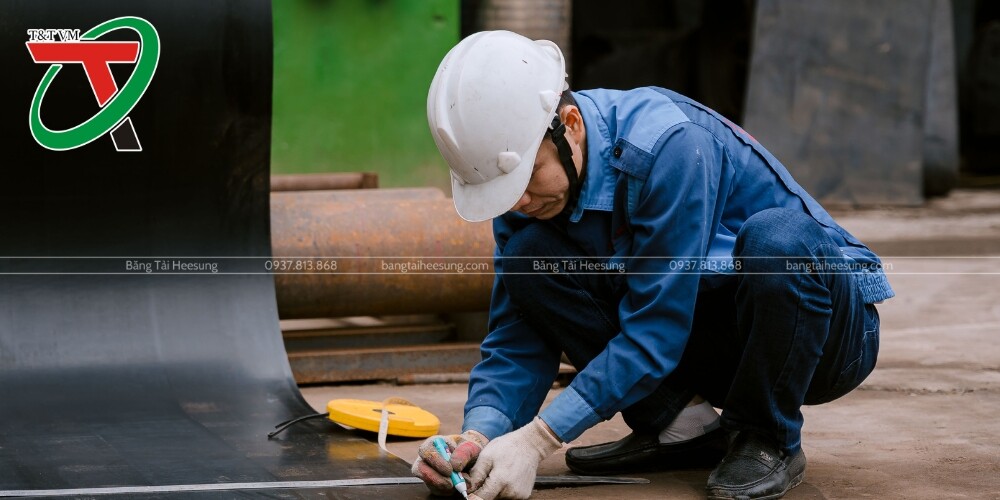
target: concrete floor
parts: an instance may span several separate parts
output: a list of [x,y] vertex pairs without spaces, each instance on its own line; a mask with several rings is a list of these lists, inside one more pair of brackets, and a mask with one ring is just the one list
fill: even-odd
[[[889,498],[922,499],[963,498],[1000,499],[1000,192],[965,191],[920,208],[875,210],[834,214],[840,222],[882,254],[898,297],[880,306],[882,328],[878,368],[858,390],[830,404],[805,408],[804,449],[809,460],[804,483],[785,496],[790,499],[823,498]],[[393,396],[404,397],[439,416],[444,434],[459,431],[466,394],[465,384],[413,385],[374,384],[308,387],[302,390],[311,405],[321,409],[329,399],[348,398],[380,400]],[[599,486],[538,490],[533,499],[594,498],[702,498],[707,469],[680,472],[635,474],[650,479],[649,485]],[[629,432],[619,416],[594,428],[568,446],[599,443],[621,438]],[[395,440],[388,444],[389,450],[409,462],[413,459],[420,440]],[[567,474],[562,451],[542,462],[541,475]]]

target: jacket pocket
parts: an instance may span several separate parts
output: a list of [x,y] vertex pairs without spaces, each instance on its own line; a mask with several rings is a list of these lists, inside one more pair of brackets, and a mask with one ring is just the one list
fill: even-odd
[[821,397],[815,399],[811,398],[808,404],[820,404],[835,400],[847,394],[858,387],[871,373],[875,369],[879,347],[879,331],[880,321],[876,307],[872,304],[866,304],[864,329],[858,354],[848,359],[854,359],[846,364],[829,390]]

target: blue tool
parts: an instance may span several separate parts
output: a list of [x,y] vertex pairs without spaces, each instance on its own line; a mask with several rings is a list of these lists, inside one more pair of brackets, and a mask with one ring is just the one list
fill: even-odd
[[[458,472],[452,471],[451,476],[451,481],[455,488],[464,498],[468,499],[467,486],[465,480]],[[433,439],[433,443],[435,447],[444,460],[450,462],[450,456],[446,444],[441,437]]]

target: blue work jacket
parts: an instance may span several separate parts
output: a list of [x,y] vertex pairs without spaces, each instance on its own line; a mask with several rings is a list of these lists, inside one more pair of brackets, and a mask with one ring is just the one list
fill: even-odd
[[[839,245],[846,260],[853,261],[864,300],[871,304],[894,296],[876,255],[834,221],[820,205],[795,182],[784,166],[745,131],[706,107],[673,91],[657,88],[642,88],[629,91],[593,90],[574,93],[586,127],[587,169],[577,205],[569,218],[567,233],[593,257],[606,258],[610,268],[625,264],[627,290],[619,305],[620,332],[606,347],[540,415],[563,442],[573,440],[590,427],[649,395],[678,364],[689,336],[698,289],[719,273],[733,273],[732,253],[737,232],[751,215],[774,206],[795,209],[811,215]],[[492,439],[528,423],[537,413],[558,372],[559,356],[520,318],[502,283],[502,251],[508,238],[532,219],[511,211],[493,220],[497,248],[488,337],[482,342],[482,360],[472,371],[463,429],[475,429]],[[682,261],[668,260],[664,256],[680,256]]]

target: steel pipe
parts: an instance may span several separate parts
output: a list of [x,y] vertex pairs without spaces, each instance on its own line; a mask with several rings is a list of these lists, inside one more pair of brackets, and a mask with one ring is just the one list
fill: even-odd
[[366,172],[350,172],[346,173],[291,174],[283,175],[271,175],[270,184],[272,192],[325,190],[358,189],[378,188],[378,173]]
[[442,200],[447,199],[444,193],[439,189],[435,188],[394,188],[390,189],[356,189],[271,192],[271,201],[272,211],[276,208],[280,210],[286,207],[313,207],[336,203],[359,203],[408,200]]
[[277,265],[274,269],[279,316],[284,319],[323,317],[479,311],[488,309],[493,276],[492,259],[494,244],[490,222],[472,223],[461,220],[455,212],[452,201],[436,189],[387,190],[333,191],[297,193],[280,192],[271,194],[272,251]]

